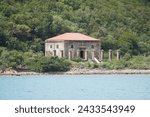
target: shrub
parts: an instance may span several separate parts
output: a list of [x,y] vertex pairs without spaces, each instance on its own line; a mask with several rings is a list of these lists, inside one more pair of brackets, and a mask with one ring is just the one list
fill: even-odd
[[70,69],[70,65],[71,65],[69,61],[63,58],[54,57],[48,58],[45,57],[45,58],[41,65],[42,69],[42,72],[59,71],[66,71]]
[[134,57],[130,59],[127,63],[127,67],[133,69],[149,69],[150,67],[150,60],[149,62],[150,57],[138,56],[134,56]]
[[127,67],[125,66],[127,66],[125,61],[124,60],[116,61],[118,60],[115,60],[111,61],[107,61],[103,62],[100,64],[100,68],[113,69],[123,69]]
[[77,58],[73,58],[70,60],[77,62],[79,62],[84,61],[79,57],[75,57]]

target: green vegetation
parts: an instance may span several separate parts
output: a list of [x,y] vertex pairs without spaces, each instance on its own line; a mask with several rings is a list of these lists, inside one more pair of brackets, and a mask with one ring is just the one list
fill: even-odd
[[[102,48],[106,51],[109,49],[115,50],[120,49],[123,60],[119,61],[120,62],[115,61],[109,62],[107,61],[100,65],[100,67],[109,68],[110,67],[111,69],[115,68],[117,69],[126,67],[133,68],[149,68],[150,42],[150,4],[149,0],[83,0],[1,0],[0,3],[0,68],[4,68],[11,67],[17,69],[23,69],[23,68],[41,72],[54,71],[65,71],[69,69],[70,63],[66,59],[52,58],[48,58],[44,57],[44,41],[48,38],[60,34],[67,32],[80,32],[85,34],[90,35],[96,38],[101,39],[102,44]],[[96,64],[92,67],[99,67]],[[126,64],[126,59],[128,60]]]
[[33,53],[32,51],[24,52],[19,52],[15,50],[11,51],[7,51],[6,48],[1,48],[0,53],[0,68],[3,69],[7,68],[20,69],[27,69],[38,72],[42,72],[57,71],[66,71],[70,69],[70,62],[63,58],[53,57],[49,58],[44,56],[43,53]]
[[99,64],[98,64],[94,62],[73,62],[72,64],[77,67],[81,68],[85,68],[94,69],[94,68],[99,69],[111,69],[109,70],[116,69],[150,69],[150,56],[146,57],[142,56],[134,56],[131,58],[127,60],[125,59],[118,60],[120,61],[114,59],[111,61],[106,60]]
[[114,69],[150,69],[150,56],[148,57],[139,56],[135,56],[131,58],[132,59],[126,60],[125,59],[118,61],[116,60],[104,62],[101,64],[100,64],[99,68]]

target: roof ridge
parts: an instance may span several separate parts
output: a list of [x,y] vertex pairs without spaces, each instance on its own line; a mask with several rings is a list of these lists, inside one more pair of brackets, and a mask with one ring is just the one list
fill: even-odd
[[52,37],[46,40],[47,41],[68,41],[66,40],[71,41],[98,41],[100,40],[93,37],[88,36],[84,34],[76,32],[69,32],[71,33],[68,32],[66,33]]

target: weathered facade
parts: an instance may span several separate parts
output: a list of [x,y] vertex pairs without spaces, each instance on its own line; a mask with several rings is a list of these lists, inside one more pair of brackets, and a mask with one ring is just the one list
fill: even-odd
[[52,56],[65,57],[69,59],[70,59],[74,58],[79,57],[85,60],[92,60],[96,59],[99,60],[101,59],[100,52],[101,46],[100,41],[101,40],[97,39],[78,33],[67,33],[51,38],[47,39],[45,42],[45,56]]

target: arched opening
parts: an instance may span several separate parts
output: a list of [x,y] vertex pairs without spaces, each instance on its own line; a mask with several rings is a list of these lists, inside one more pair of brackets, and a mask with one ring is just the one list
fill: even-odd
[[85,51],[81,50],[80,51],[80,58],[85,59]]

